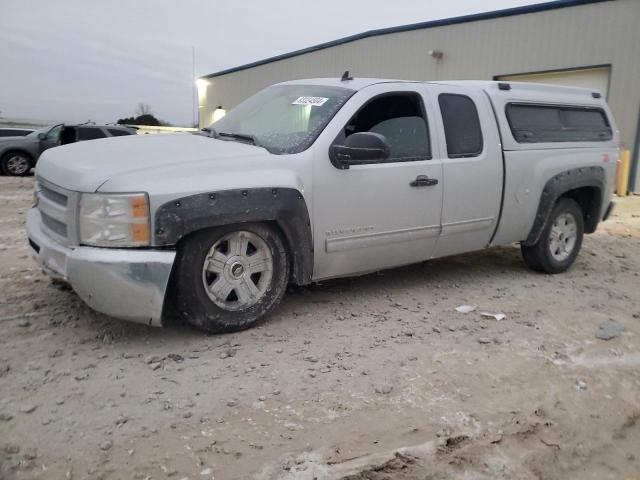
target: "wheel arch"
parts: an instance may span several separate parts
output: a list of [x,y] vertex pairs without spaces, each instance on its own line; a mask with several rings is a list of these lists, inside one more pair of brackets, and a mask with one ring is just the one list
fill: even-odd
[[35,167],[35,159],[33,155],[31,153],[24,149],[19,147],[11,147],[6,150],[0,153],[0,160],[3,159],[10,154],[18,153],[23,154],[28,157],[30,161],[31,167]]
[[593,233],[596,229],[602,215],[603,195],[605,188],[605,170],[601,167],[583,167],[564,171],[550,178],[545,185],[541,195],[533,225],[526,239],[522,244],[528,247],[537,243],[548,221],[552,211],[558,200],[563,197],[571,198],[579,204],[583,213],[585,233]]
[[311,282],[313,270],[313,245],[310,219],[306,203],[303,196],[296,188],[246,188],[198,194],[175,199],[160,206],[156,211],[154,217],[154,246],[175,246],[190,234],[203,230],[223,226],[256,222],[267,223],[277,228],[282,235],[291,260],[291,279],[294,284],[303,285]]

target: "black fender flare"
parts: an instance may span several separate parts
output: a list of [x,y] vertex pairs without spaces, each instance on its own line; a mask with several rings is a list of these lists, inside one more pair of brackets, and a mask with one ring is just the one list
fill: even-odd
[[529,246],[536,244],[548,222],[550,215],[558,199],[566,193],[579,188],[592,187],[599,193],[599,197],[592,202],[594,207],[591,211],[586,211],[585,231],[590,234],[595,230],[601,217],[602,199],[606,181],[604,168],[592,166],[572,169],[559,173],[548,180],[543,189],[532,229],[522,245]]
[[274,222],[281,230],[288,245],[292,263],[292,282],[301,286],[311,282],[313,267],[313,245],[310,219],[306,203],[302,194],[295,188],[248,188],[227,190],[193,195],[175,199],[162,205],[156,210],[154,218],[154,245],[159,246],[175,246],[183,238],[193,232],[208,228],[251,222]]

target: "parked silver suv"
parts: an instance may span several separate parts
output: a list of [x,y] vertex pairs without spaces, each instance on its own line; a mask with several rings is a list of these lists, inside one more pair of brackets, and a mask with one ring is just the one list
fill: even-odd
[[210,135],[159,135],[113,139],[66,146],[45,152],[36,170],[37,205],[28,213],[27,226],[32,252],[46,273],[69,282],[85,302],[98,311],[120,318],[159,326],[172,309],[190,323],[211,331],[230,331],[249,327],[267,316],[280,303],[289,282],[300,285],[329,278],[354,275],[519,241],[526,264],[536,270],[554,274],[568,269],[578,254],[584,234],[593,232],[610,211],[614,171],[618,153],[618,135],[608,107],[599,94],[580,89],[514,83],[476,82],[417,82],[365,79],[315,79],[282,83],[257,93],[210,127]]
[[6,175],[21,176],[27,175],[35,165],[43,152],[50,148],[75,142],[116,136],[131,135],[136,133],[134,128],[116,125],[95,125],[91,124],[73,125],[62,124],[33,131],[25,135],[8,136],[0,138],[0,171]]

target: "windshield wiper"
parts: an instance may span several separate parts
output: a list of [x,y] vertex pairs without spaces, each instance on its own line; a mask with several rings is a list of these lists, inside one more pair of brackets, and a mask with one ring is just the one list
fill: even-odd
[[249,142],[254,145],[258,145],[255,137],[251,135],[245,134],[234,133],[222,132],[217,132],[217,136],[220,137],[227,137],[235,139]]

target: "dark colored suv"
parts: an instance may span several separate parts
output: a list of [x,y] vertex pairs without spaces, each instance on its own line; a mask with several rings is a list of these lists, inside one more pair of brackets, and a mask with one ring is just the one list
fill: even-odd
[[5,175],[20,176],[27,175],[36,164],[39,157],[45,149],[80,141],[135,134],[136,130],[131,127],[112,125],[94,125],[90,124],[74,125],[67,125],[62,124],[34,131],[26,136],[0,137],[0,169]]
[[2,127],[1,129],[0,127],[0,137],[19,136],[25,136],[34,131],[34,129],[14,128],[13,127],[9,128]]

